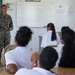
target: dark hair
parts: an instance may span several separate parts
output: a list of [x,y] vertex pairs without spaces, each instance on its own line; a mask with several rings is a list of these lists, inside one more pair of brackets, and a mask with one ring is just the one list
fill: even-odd
[[55,27],[53,23],[50,23],[46,26],[49,27],[50,27],[52,31],[51,41],[52,40],[53,41],[57,39],[56,34]]
[[75,68],[75,46],[74,42],[75,38],[75,32],[74,31],[70,29],[71,30],[66,30],[63,32],[62,33],[62,38],[65,44],[64,45],[61,57],[59,65],[61,67],[74,68]]
[[32,36],[32,32],[31,29],[25,26],[24,26],[20,27],[20,28],[17,32],[16,37],[15,35],[15,39],[19,46],[26,46],[29,42]]
[[63,26],[61,29],[61,34],[62,36],[62,32],[71,28],[67,26]]
[[45,47],[40,55],[40,63],[41,67],[47,70],[49,70],[54,67],[56,62],[58,58],[58,55],[55,49],[49,46],[48,46],[46,47]]
[[1,10],[4,6],[6,7],[8,6],[4,4],[1,6]]

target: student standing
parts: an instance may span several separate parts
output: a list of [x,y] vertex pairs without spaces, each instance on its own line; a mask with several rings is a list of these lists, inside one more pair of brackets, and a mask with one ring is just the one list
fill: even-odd
[[26,47],[31,39],[32,35],[32,33],[31,29],[25,26],[21,27],[20,28],[17,32],[15,38],[15,42],[17,46],[15,49],[10,51],[5,54],[6,66],[6,70],[11,73],[14,73],[21,68],[27,68],[27,69],[31,68],[31,60],[30,62],[31,58],[31,54],[30,49],[29,51],[27,47]]
[[57,33],[56,35],[55,27],[53,23],[49,23],[47,26],[47,32],[42,38],[41,48],[42,46],[43,48],[47,46],[54,45],[58,45],[60,41],[60,39],[58,35]]
[[2,5],[1,7],[1,11],[2,13],[0,15],[0,56],[1,58],[1,53],[2,49],[6,47],[6,46],[10,44],[10,32],[13,28],[13,24],[12,19],[7,13],[7,6],[6,5]]
[[[39,60],[38,62],[37,60],[37,67],[35,67],[32,69],[24,69],[26,68],[21,69],[17,72],[16,73],[15,75],[56,75],[53,73],[51,73],[50,69],[52,69],[55,65],[56,62],[58,58],[58,54],[57,54],[56,50],[51,47],[46,47],[46,49],[45,47],[40,55]],[[33,61],[36,60],[35,58]]]

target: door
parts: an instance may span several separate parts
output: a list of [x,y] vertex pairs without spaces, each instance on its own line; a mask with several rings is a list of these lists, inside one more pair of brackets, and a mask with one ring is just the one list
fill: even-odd
[[0,12],[1,14],[1,10],[2,0],[0,0]]

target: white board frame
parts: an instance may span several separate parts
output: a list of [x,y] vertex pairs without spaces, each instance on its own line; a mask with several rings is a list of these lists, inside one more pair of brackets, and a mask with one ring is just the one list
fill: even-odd
[[[54,23],[55,22],[55,6],[53,4],[47,3],[46,4],[44,3],[39,2],[38,4],[37,2],[17,2],[17,25],[19,28],[20,26],[28,26],[28,27],[45,27],[49,22],[53,22]],[[29,14],[31,12],[31,14]],[[28,17],[27,16],[28,15]],[[21,23],[23,23],[21,24]],[[32,24],[30,25],[30,24]],[[25,18],[26,17],[26,18]],[[29,21],[28,20],[29,20]],[[30,21],[31,20],[31,21]],[[26,22],[25,21],[26,21]],[[27,21],[28,21],[28,22]]]

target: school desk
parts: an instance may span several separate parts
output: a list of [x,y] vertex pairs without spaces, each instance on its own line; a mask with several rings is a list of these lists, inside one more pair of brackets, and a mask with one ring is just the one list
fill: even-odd
[[54,68],[50,70],[58,75],[75,75],[75,68],[62,68],[58,67],[60,68]]
[[0,75],[15,75],[13,74],[8,73],[5,71],[2,72],[1,70]]

